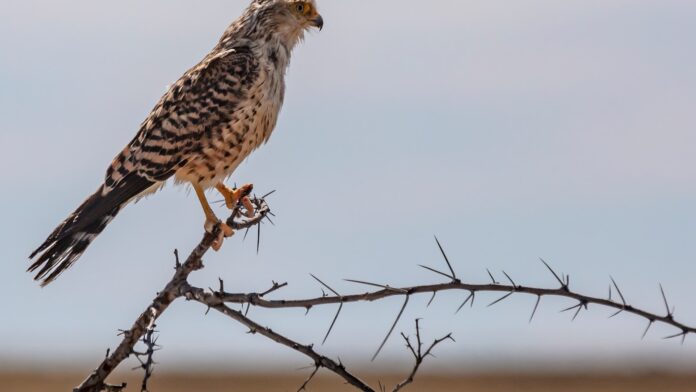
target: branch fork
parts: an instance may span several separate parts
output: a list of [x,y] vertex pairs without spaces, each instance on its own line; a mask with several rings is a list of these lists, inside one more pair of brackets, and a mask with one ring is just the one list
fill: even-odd
[[[424,265],[420,267],[447,278],[447,282],[406,287],[399,287],[351,279],[346,281],[375,288],[374,290],[360,294],[342,294],[314,275],[310,275],[321,287],[322,295],[316,298],[271,300],[266,297],[287,286],[287,283],[272,282],[271,288],[259,293],[229,293],[225,291],[224,281],[219,277],[219,288],[206,290],[188,284],[188,275],[204,267],[202,258],[213,245],[220,231],[218,224],[210,233],[206,233],[184,262],[180,261],[178,251],[175,251],[175,270],[171,279],[156,296],[129,329],[121,331],[122,340],[115,350],[108,350],[104,361],[73,392],[123,391],[127,384],[108,385],[106,379],[122,361],[132,355],[136,357],[145,373],[140,391],[146,392],[154,367],[154,353],[158,350],[155,323],[174,301],[180,298],[201,303],[209,310],[218,311],[248,328],[248,333],[261,335],[302,354],[312,360],[312,372],[297,391],[304,391],[320,369],[327,369],[358,389],[366,392],[388,391],[380,382],[378,389],[374,389],[346,369],[342,363],[319,353],[312,344],[304,345],[250,319],[247,314],[252,306],[271,309],[286,308],[310,309],[315,306],[339,305],[321,344],[327,341],[345,304],[370,302],[392,297],[404,297],[394,322],[371,359],[375,360],[391,336],[409,303],[411,296],[427,293],[432,295],[427,306],[433,302],[437,293],[444,291],[461,291],[469,294],[459,306],[456,313],[469,303],[473,307],[476,294],[487,292],[504,294],[487,306],[492,306],[516,294],[534,295],[536,299],[529,321],[531,322],[537,312],[542,297],[551,296],[567,298],[577,302],[561,312],[575,310],[573,320],[592,303],[616,310],[612,317],[624,312],[635,314],[647,320],[648,324],[642,335],[643,339],[653,324],[660,323],[676,328],[679,332],[663,338],[670,339],[681,337],[682,344],[688,335],[696,332],[696,328],[677,321],[674,316],[674,308],[669,305],[663,286],[659,285],[666,312],[664,316],[629,305],[615,280],[611,276],[608,299],[581,294],[570,289],[570,275],[558,275],[544,259],[540,260],[559,284],[558,288],[529,287],[517,284],[506,271],[502,272],[510,284],[499,283],[490,271],[486,270],[492,282],[480,284],[463,282],[457,275],[439,240],[435,239],[449,273]],[[415,320],[415,338],[400,334],[414,359],[414,365],[407,378],[395,386],[392,392],[397,392],[412,383],[424,360],[431,355],[435,347],[448,340],[454,341],[451,333],[435,340],[426,348],[421,339],[420,320]],[[258,228],[257,253],[260,245],[260,225],[273,215],[265,200],[266,196],[249,200],[255,212],[254,217],[243,214],[239,204],[225,223],[236,230]],[[140,341],[146,346],[145,351],[138,351],[134,348]],[[229,304],[242,305],[242,310],[233,310]],[[620,301],[612,300],[613,289],[618,294]]]

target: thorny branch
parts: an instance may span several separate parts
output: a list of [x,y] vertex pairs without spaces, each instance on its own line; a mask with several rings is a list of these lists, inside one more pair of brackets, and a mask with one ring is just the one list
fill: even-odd
[[424,360],[429,356],[432,355],[432,350],[441,343],[447,340],[455,341],[451,333],[439,339],[434,340],[428,348],[423,351],[423,345],[420,333],[420,319],[416,319],[415,324],[416,336],[415,345],[411,342],[411,338],[402,333],[401,334],[406,343],[406,346],[413,355],[415,362],[413,369],[407,378],[396,386],[393,390],[393,392],[397,392],[414,381],[414,378]]
[[[136,320],[130,329],[121,332],[123,339],[115,350],[107,352],[107,356],[102,362],[73,392],[121,391],[127,387],[125,383],[118,385],[106,385],[106,379],[116,368],[120,363],[133,354],[135,345],[140,341],[150,328],[174,300],[184,295],[184,288],[188,287],[187,278],[193,272],[203,268],[202,258],[211,247],[219,234],[220,229],[218,224],[210,233],[206,232],[200,242],[183,263],[179,261],[178,252],[175,251],[176,263],[174,275],[164,288],[156,296],[147,308]],[[271,214],[269,207],[263,198],[254,198],[255,214],[253,218],[245,218],[237,207],[225,223],[237,230],[245,229],[259,224]]]
[[303,345],[284,336],[276,332],[271,329],[260,325],[247,317],[241,312],[230,308],[223,304],[216,298],[214,293],[208,293],[201,289],[189,287],[186,295],[187,299],[194,300],[203,304],[239,322],[249,328],[249,332],[253,334],[259,334],[272,340],[282,345],[286,346],[307,356],[313,360],[316,368],[325,368],[344,378],[347,382],[363,391],[374,391],[367,384],[347,371],[344,365],[318,353],[314,350],[313,345]]
[[[249,333],[261,335],[309,357],[313,362],[311,374],[300,387],[299,391],[305,390],[320,369],[324,368],[343,378],[346,382],[363,391],[376,391],[346,369],[343,364],[317,352],[312,345],[303,345],[267,327],[258,324],[247,316],[250,306],[275,309],[282,308],[304,308],[307,312],[314,306],[338,304],[338,309],[324,337],[323,342],[327,340],[345,304],[359,302],[371,302],[394,296],[404,296],[404,301],[391,327],[372,358],[377,357],[396,327],[408,304],[411,296],[426,293],[432,293],[428,306],[433,302],[437,293],[444,291],[464,291],[467,295],[457,312],[467,305],[473,306],[477,292],[498,292],[504,295],[487,305],[492,306],[516,294],[534,295],[536,299],[529,321],[534,318],[543,296],[554,296],[572,299],[577,303],[561,311],[574,311],[573,320],[591,304],[616,309],[613,317],[623,312],[635,314],[647,320],[648,324],[642,335],[646,335],[653,324],[662,323],[676,328],[679,332],[663,338],[668,339],[680,337],[683,343],[687,335],[696,332],[696,328],[677,321],[674,316],[674,308],[670,307],[663,288],[659,286],[667,314],[662,315],[635,307],[628,303],[615,280],[611,276],[608,297],[602,298],[581,294],[570,289],[570,276],[557,274],[545,261],[540,260],[559,284],[559,288],[543,288],[518,285],[506,271],[502,272],[509,284],[501,283],[486,269],[492,283],[465,283],[458,278],[453,267],[442,246],[436,237],[437,245],[447,265],[448,273],[432,267],[421,265],[424,269],[447,278],[448,282],[405,287],[397,287],[357,280],[345,280],[377,289],[359,294],[342,295],[316,276],[310,275],[322,286],[323,296],[314,298],[289,300],[268,300],[267,296],[285,287],[287,283],[274,282],[270,289],[257,293],[231,293],[225,291],[224,283],[221,278],[218,290],[206,290],[191,286],[187,281],[188,275],[203,268],[202,258],[211,247],[220,231],[218,226],[210,233],[206,233],[200,242],[183,263],[179,262],[179,255],[175,250],[176,264],[174,276],[128,330],[122,331],[123,339],[115,351],[108,351],[105,359],[75,391],[122,391],[127,385],[107,385],[106,379],[120,363],[131,355],[135,355],[145,373],[140,391],[147,391],[147,384],[152,374],[154,362],[153,356],[158,347],[154,331],[156,321],[172,302],[181,297],[198,302],[231,318],[249,329]],[[420,321],[416,320],[416,341],[402,333],[407,348],[414,357],[415,363],[407,378],[395,386],[392,392],[398,392],[413,381],[423,362],[437,345],[447,340],[454,340],[451,333],[435,341],[424,350],[420,332]],[[273,216],[265,200],[266,196],[252,199],[256,214],[250,219],[241,213],[241,204],[235,208],[226,223],[236,230],[248,230],[257,225],[259,237],[261,223]],[[138,352],[133,348],[141,340],[147,347],[146,352]],[[244,312],[232,309],[226,304],[241,304]],[[378,391],[386,391],[386,387],[380,383]],[[611,298],[615,290],[618,299]],[[326,294],[325,287],[332,295]]]
[[[219,292],[209,292],[189,285],[186,294],[186,299],[196,301],[229,317],[249,328],[249,333],[259,334],[296,351],[310,358],[313,362],[313,372],[297,391],[305,390],[309,383],[321,367],[329,370],[342,378],[348,383],[363,391],[374,392],[375,390],[356,376],[349,372],[343,364],[319,353],[315,350],[313,345],[303,345],[267,327],[261,326],[249,318],[242,312],[230,308],[220,301]],[[416,356],[416,364],[408,378],[392,390],[395,392],[412,382],[415,375],[423,361],[431,352],[436,345],[447,339],[454,340],[450,333],[443,338],[436,340],[430,348]],[[273,288],[266,293],[286,285],[274,283]],[[420,331],[417,321],[416,325],[418,341],[420,345]],[[264,297],[260,293],[258,297]],[[221,282],[221,287],[225,286]]]
[[[400,287],[347,279],[346,281],[379,288],[381,289],[358,294],[344,295],[327,295],[313,298],[289,300],[268,300],[257,294],[217,293],[219,300],[226,303],[246,304],[266,308],[309,308],[322,305],[377,301],[388,297],[403,296],[407,300],[411,295],[426,293],[434,294],[428,304],[432,302],[436,293],[446,291],[462,291],[469,293],[457,310],[468,304],[472,306],[477,293],[488,292],[499,292],[505,294],[488,304],[489,307],[501,302],[514,294],[527,294],[537,297],[530,317],[531,322],[539,306],[541,297],[547,296],[566,297],[578,302],[574,305],[562,310],[562,312],[574,310],[573,319],[577,318],[581,310],[587,309],[590,304],[598,305],[617,310],[609,317],[613,317],[623,312],[635,314],[649,321],[648,328],[655,323],[661,323],[675,327],[679,332],[664,338],[667,339],[681,337],[683,341],[687,335],[696,332],[696,327],[687,325],[675,319],[674,309],[669,307],[664,291],[660,285],[660,292],[666,308],[666,313],[662,315],[639,308],[629,304],[612,277],[608,298],[604,298],[581,294],[570,289],[570,276],[565,276],[563,280],[545,261],[541,260],[543,264],[553,275],[560,284],[560,288],[543,288],[519,285],[513,281],[507,273],[503,273],[511,284],[503,284],[496,281],[491,274],[492,283],[480,284],[462,282],[454,276],[427,266],[421,267],[449,278],[449,282],[435,284]],[[619,300],[615,300],[611,297],[614,290],[619,294]],[[648,332],[646,328],[643,337]]]
[[162,348],[157,343],[157,336],[154,334],[158,333],[155,329],[156,326],[153,322],[148,328],[144,336],[142,337],[141,341],[145,346],[145,352],[140,352],[134,349],[132,353],[140,363],[140,366],[133,369],[134,370],[139,368],[143,368],[144,374],[141,386],[141,392],[148,392],[148,382],[154,371],[154,365],[156,364],[154,360],[154,353]]

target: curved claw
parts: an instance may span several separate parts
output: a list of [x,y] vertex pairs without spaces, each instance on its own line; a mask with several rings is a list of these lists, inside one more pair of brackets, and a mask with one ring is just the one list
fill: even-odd
[[255,214],[255,208],[248,196],[244,196],[241,200],[242,203],[245,208],[246,212],[246,216],[249,218],[253,218]]
[[217,183],[216,188],[223,196],[225,200],[226,206],[230,209],[234,209],[238,204],[241,201],[249,195],[253,190],[253,184],[246,184],[240,187],[235,189],[231,189],[222,183]]

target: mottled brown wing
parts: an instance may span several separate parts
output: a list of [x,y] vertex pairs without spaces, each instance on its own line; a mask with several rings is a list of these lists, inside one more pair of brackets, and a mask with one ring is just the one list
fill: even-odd
[[176,170],[185,165],[190,157],[200,151],[202,139],[210,136],[223,125],[230,122],[236,108],[247,96],[247,92],[258,76],[258,62],[249,48],[242,47],[212,53],[197,65],[185,73],[167,92],[160,100],[142,125],[138,133],[128,146],[115,158],[107,172],[105,182],[106,187],[112,189],[129,174],[135,172],[139,175],[155,182],[163,181],[170,177]]

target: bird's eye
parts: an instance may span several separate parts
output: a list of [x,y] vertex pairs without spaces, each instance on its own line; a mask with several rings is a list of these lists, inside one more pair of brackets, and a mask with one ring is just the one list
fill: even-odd
[[306,4],[304,3],[297,3],[296,8],[297,11],[301,13],[303,13],[305,12]]

